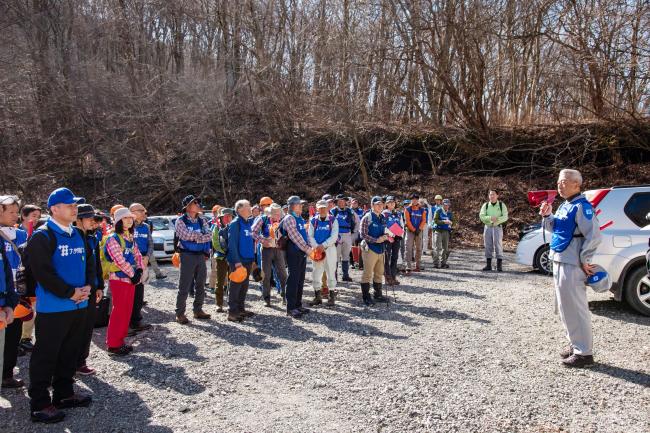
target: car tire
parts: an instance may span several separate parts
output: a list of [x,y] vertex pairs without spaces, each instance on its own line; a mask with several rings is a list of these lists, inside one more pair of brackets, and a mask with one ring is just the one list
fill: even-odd
[[549,245],[542,245],[536,252],[534,258],[533,267],[541,273],[545,275],[552,275],[552,262],[549,257],[550,249]]
[[644,266],[639,266],[631,271],[626,278],[624,290],[626,301],[630,306],[643,315],[650,316],[650,279]]

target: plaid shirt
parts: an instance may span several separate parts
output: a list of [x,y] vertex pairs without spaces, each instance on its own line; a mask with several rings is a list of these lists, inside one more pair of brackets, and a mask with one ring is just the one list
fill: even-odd
[[[266,238],[262,235],[263,218],[264,217],[260,216],[255,219],[251,229],[252,231],[252,235],[255,241],[259,243],[265,239],[271,241],[271,248],[276,247],[276,239],[271,232],[270,237]],[[279,223],[282,218],[275,220],[270,216],[266,218],[268,218],[271,223],[271,226],[275,223]],[[270,231],[274,230],[270,226]]]
[[[369,226],[372,220],[373,211],[366,214],[361,220],[361,231],[360,229],[362,239],[366,240],[366,242],[373,243],[378,243],[378,238],[375,238],[369,235],[368,232]],[[381,217],[380,214],[376,216]]]
[[[122,253],[122,248],[119,242],[112,236],[107,239],[106,246],[107,251],[114,263],[116,265],[126,274],[131,277],[135,274],[135,270],[125,259]],[[144,269],[142,256],[134,241],[133,247],[133,251],[137,268]],[[130,278],[120,278],[114,273],[110,273],[109,278],[111,280],[116,280],[132,284]],[[124,237],[131,242],[133,242],[132,236],[128,235]]]
[[[192,242],[199,243],[211,242],[212,237],[212,233],[208,230],[206,233],[202,233],[188,229],[182,218],[178,218],[175,224],[175,231],[179,239]],[[189,221],[193,223],[198,221],[198,217],[194,219],[188,216],[187,217]]]
[[306,253],[311,249],[297,228],[295,216],[294,218],[292,214],[290,214],[284,219],[283,226],[288,235],[289,239],[301,250]]

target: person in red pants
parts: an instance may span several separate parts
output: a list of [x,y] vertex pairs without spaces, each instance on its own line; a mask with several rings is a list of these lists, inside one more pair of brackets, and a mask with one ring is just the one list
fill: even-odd
[[109,278],[109,285],[112,296],[113,306],[109,321],[106,337],[107,348],[110,353],[117,356],[127,355],[134,350],[132,346],[124,344],[127,335],[134,302],[135,285],[140,283],[143,272],[143,259],[134,240],[134,215],[126,208],[121,208],[114,213],[114,233],[106,241],[104,254],[108,262]]

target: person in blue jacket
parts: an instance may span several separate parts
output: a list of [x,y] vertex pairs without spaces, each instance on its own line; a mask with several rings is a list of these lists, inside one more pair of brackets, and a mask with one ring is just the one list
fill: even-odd
[[251,215],[252,215],[250,202],[246,200],[240,200],[236,202],[234,209],[237,216],[228,226],[227,255],[226,255],[229,267],[229,273],[234,272],[237,268],[244,267],[248,275],[243,282],[239,282],[229,281],[228,304],[229,310],[227,320],[232,321],[240,322],[246,318],[253,316],[253,313],[245,309],[245,300],[249,285],[249,278],[252,266],[255,259],[255,249],[253,236]]
[[[4,241],[5,252],[11,269],[15,287],[20,296],[26,296],[24,280],[24,267],[21,252],[27,241],[27,232],[15,227],[19,217],[19,200],[14,200],[12,204],[8,204],[9,200],[5,199],[5,204],[0,205],[0,236]],[[2,372],[2,388],[24,388],[24,381],[14,377],[14,370],[19,354],[23,323],[23,320],[14,320],[6,329],[4,351],[4,366]],[[29,301],[22,297],[22,302],[28,305]]]
[[[84,235],[72,225],[77,216],[77,204],[84,201],[66,188],[59,188],[50,194],[47,205],[51,215],[46,224],[34,233],[27,244],[26,253],[27,265],[36,282],[36,342],[30,361],[29,373],[30,377],[29,394],[32,421],[48,423],[61,421],[66,415],[60,409],[89,406],[92,401],[91,396],[75,393],[73,386],[78,357],[83,346],[88,299],[96,282],[96,269]],[[49,390],[50,385],[54,389],[51,397]]]

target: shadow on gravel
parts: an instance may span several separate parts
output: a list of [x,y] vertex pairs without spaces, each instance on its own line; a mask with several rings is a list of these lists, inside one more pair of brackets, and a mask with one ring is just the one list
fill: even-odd
[[231,325],[223,319],[217,322],[213,320],[201,323],[191,322],[185,326],[209,333],[221,340],[226,341],[234,346],[250,346],[260,349],[269,350],[281,348],[280,344],[267,340],[267,336],[250,332],[239,325]]
[[598,362],[589,370],[608,375],[615,378],[621,379],[634,384],[650,388],[650,375],[646,373],[614,366],[607,364]]
[[606,317],[613,320],[617,320],[644,326],[650,326],[650,317],[643,316],[631,307],[625,302],[620,302],[613,299],[607,300],[598,300],[589,302],[589,308],[592,313],[596,315]]
[[492,322],[489,320],[473,317],[467,314],[452,310],[443,310],[431,307],[416,306],[411,303],[400,300],[398,295],[397,303],[396,301],[391,304],[391,308],[396,310],[409,312],[426,317],[438,319],[466,320],[484,324],[488,324]]
[[[100,425],[99,431],[145,431],[149,433],[172,433],[173,429],[163,426],[149,424],[152,413],[145,403],[136,392],[120,391],[95,376],[83,377],[83,383],[93,391],[93,403],[89,409],[75,409],[75,411],[88,410],[94,413],[94,419],[89,420],[89,424]],[[90,431],[83,429],[79,430],[77,426],[64,431]],[[70,413],[69,418],[72,422],[76,414]],[[119,400],[118,409],[114,408]],[[61,426],[66,427],[63,422]]]
[[178,393],[185,395],[191,395],[198,394],[204,391],[205,387],[189,378],[186,374],[185,368],[167,365],[161,363],[154,360],[150,357],[140,355],[135,352],[125,357],[115,357],[113,361],[123,363],[129,365],[130,369],[123,374],[143,383],[154,385],[160,388],[164,388],[168,387]]
[[476,294],[469,291],[463,290],[457,290],[443,289],[423,287],[403,284],[396,287],[396,292],[400,292],[400,291],[408,293],[419,294],[427,293],[435,295],[447,296],[454,297],[465,297],[473,299],[481,300],[485,299],[485,296]]

